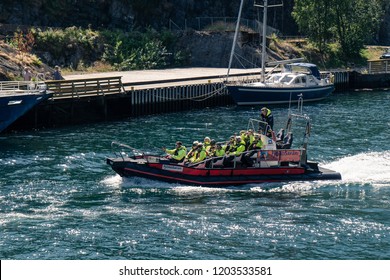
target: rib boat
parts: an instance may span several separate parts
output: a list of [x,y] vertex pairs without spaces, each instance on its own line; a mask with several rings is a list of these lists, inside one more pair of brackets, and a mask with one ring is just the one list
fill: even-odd
[[41,82],[34,82],[30,81],[26,82],[22,81],[4,81],[0,83],[0,133],[7,128],[18,119],[41,102],[46,100],[53,95],[48,91],[45,83]]
[[[341,180],[341,174],[337,172],[321,167],[318,163],[307,160],[307,146],[310,133],[310,119],[307,115],[299,114],[294,114],[290,112],[288,118],[286,126],[276,134],[269,135],[264,128],[268,124],[256,119],[250,119],[247,128],[257,132],[261,136],[261,140],[264,145],[261,149],[248,150],[236,156],[227,163],[228,154],[222,157],[212,157],[196,163],[181,162],[177,163],[162,155],[150,154],[127,145],[115,142],[111,143],[114,150],[115,156],[106,159],[106,163],[117,173],[123,177],[140,177],[172,183],[200,186],[217,187],[237,186],[248,184],[258,184],[271,182],[305,181],[328,180]],[[293,121],[303,120],[304,135],[301,146],[294,148],[293,143],[293,136],[292,127]]]

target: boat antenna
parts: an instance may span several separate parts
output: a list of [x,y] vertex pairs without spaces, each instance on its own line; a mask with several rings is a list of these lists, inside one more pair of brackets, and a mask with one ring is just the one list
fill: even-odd
[[241,16],[244,0],[241,0],[237,22],[236,24],[234,38],[232,47],[230,57],[228,68],[228,70],[226,80],[227,81],[229,77],[231,67],[234,54],[237,38],[239,30]]
[[262,38],[262,66],[261,81],[264,82],[265,80],[265,69],[266,49],[266,43],[267,15],[267,11],[268,7],[278,7],[283,6],[283,2],[280,4],[268,5],[268,0],[263,0],[263,5],[256,4],[256,1],[254,4],[255,7],[259,7],[263,8],[263,19]]

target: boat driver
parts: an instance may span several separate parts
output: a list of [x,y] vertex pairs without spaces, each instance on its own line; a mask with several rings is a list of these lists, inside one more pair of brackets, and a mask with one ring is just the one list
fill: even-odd
[[266,134],[269,138],[271,136],[273,128],[274,123],[274,119],[271,110],[266,107],[263,107],[261,110],[261,112],[260,117],[262,121],[267,123],[268,125],[266,129]]

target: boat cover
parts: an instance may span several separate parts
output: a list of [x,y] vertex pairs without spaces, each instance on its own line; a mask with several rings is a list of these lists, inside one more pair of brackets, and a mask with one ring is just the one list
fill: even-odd
[[321,80],[321,76],[319,70],[315,64],[309,63],[289,63],[291,64],[287,64],[283,67],[285,67],[286,71],[293,72],[293,67],[300,67],[304,68],[309,69],[313,76],[317,78],[319,80]]

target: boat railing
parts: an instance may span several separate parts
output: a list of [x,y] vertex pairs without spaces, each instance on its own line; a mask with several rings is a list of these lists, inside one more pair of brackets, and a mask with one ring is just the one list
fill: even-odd
[[262,135],[266,135],[270,128],[270,127],[267,122],[261,121],[263,120],[254,119],[250,118],[248,122],[247,130],[251,129],[255,132],[262,134]]
[[42,81],[3,81],[1,82],[0,83],[0,91],[13,91],[15,92],[20,91],[18,92],[25,91],[39,91],[46,90],[47,88],[46,84]]
[[114,140],[111,144],[111,147],[116,157],[121,157],[123,161],[127,158],[133,156],[145,155],[144,154],[144,152],[140,150],[125,144],[120,143],[115,141]]
[[304,153],[304,149],[300,148],[301,149],[288,149],[266,150],[259,149],[242,152],[240,155],[236,155],[228,160],[229,154],[221,157],[214,157],[208,158],[200,162],[193,164],[186,165],[189,167],[196,168],[208,168],[212,169],[231,168],[235,168],[241,165],[248,165],[250,160],[250,165],[253,167],[279,167],[287,163],[293,163],[300,166],[306,162],[302,162],[302,156]]

